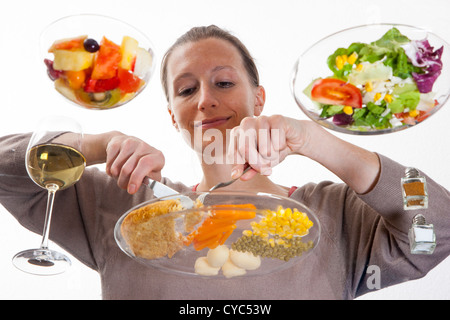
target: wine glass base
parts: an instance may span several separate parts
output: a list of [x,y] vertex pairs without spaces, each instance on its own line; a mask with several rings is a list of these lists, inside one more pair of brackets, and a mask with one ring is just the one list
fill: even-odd
[[71,262],[69,258],[63,254],[52,250],[46,249],[31,249],[20,252],[13,257],[13,263],[15,267],[24,272],[36,275],[53,275],[60,274],[64,272],[71,266]]

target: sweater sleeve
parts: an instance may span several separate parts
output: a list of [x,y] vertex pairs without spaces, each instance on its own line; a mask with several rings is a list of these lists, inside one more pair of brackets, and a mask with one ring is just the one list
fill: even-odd
[[[120,249],[114,242],[114,230],[117,220],[127,211],[140,203],[155,197],[151,189],[143,187],[134,195],[129,195],[126,191],[119,188],[116,180],[110,177],[103,171],[95,167],[88,167],[79,181],[72,187],[56,192],[50,231],[50,239],[72,254],[76,258],[92,269],[97,270],[105,267],[111,258],[119,253]],[[25,166],[25,152],[31,134],[19,134],[0,137],[0,202],[18,221],[21,225],[35,233],[42,234],[47,200],[47,191],[37,185],[29,178]],[[163,177],[162,182],[181,192],[185,192],[190,189],[182,184]]]
[[[133,197],[118,187],[116,181],[97,168],[87,168],[81,178],[74,186],[57,192],[55,197],[49,238],[69,252],[76,258],[89,267],[95,270],[102,266],[106,254],[104,248],[105,238],[110,237],[116,221],[124,212],[138,203],[150,198],[152,194],[144,190]],[[47,200],[47,191],[37,185],[29,178],[25,166],[25,152],[31,134],[18,134],[0,138],[0,202],[18,221],[21,225],[35,233],[42,234]]]
[[[381,166],[379,180],[371,191],[363,195],[358,195],[346,184],[324,181],[317,184],[311,183],[300,188],[291,195],[307,205],[319,218],[321,225],[321,237],[317,252],[321,271],[329,275],[327,284],[336,290],[336,296],[346,299],[353,299],[368,292],[423,277],[450,254],[450,221],[449,217],[450,197],[449,192],[426,175],[429,197],[429,208],[421,210],[403,210],[403,202],[401,188],[401,179],[404,175],[405,167],[382,155],[379,155]],[[432,255],[415,255],[410,253],[408,234],[414,216],[419,213],[423,214],[428,222],[434,225],[437,242],[437,247]]]
[[[47,200],[47,191],[34,183],[27,174],[25,166],[25,158],[26,148],[30,135],[25,134],[21,135],[12,135],[0,138],[0,202],[18,221],[24,227],[35,233],[42,234]],[[56,242],[92,269],[96,267],[87,236],[87,232],[81,212],[80,204],[78,200],[78,183],[73,187],[56,193],[50,230],[50,239]],[[88,180],[88,176],[81,179]]]
[[[450,237],[448,231],[450,227],[450,215],[448,209],[450,205],[450,192],[437,183],[423,172],[420,173],[426,178],[429,197],[429,205],[427,209],[413,210],[403,210],[401,179],[405,174],[405,167],[380,154],[381,171],[378,182],[369,193],[356,196],[360,199],[378,214],[371,219],[369,213],[360,215],[348,220],[348,227],[354,228],[356,224],[360,224],[360,235],[354,237],[348,241],[354,249],[360,252],[367,252],[366,256],[356,259],[359,263],[355,265],[354,277],[351,282],[351,291],[356,296],[366,293],[373,289],[375,272],[379,270],[379,283],[381,287],[385,287],[409,280],[421,278],[442,261],[450,254]],[[408,235],[414,216],[420,213],[424,215],[428,224],[433,224],[437,242],[437,247],[432,255],[423,255],[411,254],[410,249]],[[368,266],[372,266],[372,272],[368,272]],[[352,200],[347,205],[350,209]]]

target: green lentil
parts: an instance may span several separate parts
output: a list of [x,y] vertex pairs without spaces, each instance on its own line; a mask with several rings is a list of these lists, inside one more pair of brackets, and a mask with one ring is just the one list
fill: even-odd
[[302,242],[300,238],[295,238],[287,239],[282,237],[276,236],[272,240],[255,235],[244,235],[230,246],[234,250],[244,252],[250,252],[258,256],[287,261],[295,257],[300,256],[305,252],[312,248],[314,242],[310,241],[306,243]]

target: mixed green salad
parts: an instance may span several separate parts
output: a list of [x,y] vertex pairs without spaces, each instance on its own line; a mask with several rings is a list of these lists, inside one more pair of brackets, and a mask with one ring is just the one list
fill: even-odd
[[303,92],[314,101],[321,118],[330,118],[337,125],[356,130],[381,130],[406,125],[413,125],[424,120],[428,115],[429,111],[437,105],[432,88],[442,69],[442,63],[441,58],[444,47],[434,50],[426,39],[420,40],[411,40],[394,27],[385,33],[379,40],[369,43],[353,43],[347,48],[339,48],[327,58],[328,67],[333,72],[330,77],[315,79]]

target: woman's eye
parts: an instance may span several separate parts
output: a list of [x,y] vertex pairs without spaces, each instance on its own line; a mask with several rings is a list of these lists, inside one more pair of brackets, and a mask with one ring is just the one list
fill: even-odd
[[234,83],[227,81],[219,81],[221,82],[217,82],[216,85],[222,88],[228,88],[234,86]]
[[183,89],[179,91],[179,95],[182,96],[187,96],[193,93],[195,89],[196,88],[185,88],[187,89]]

